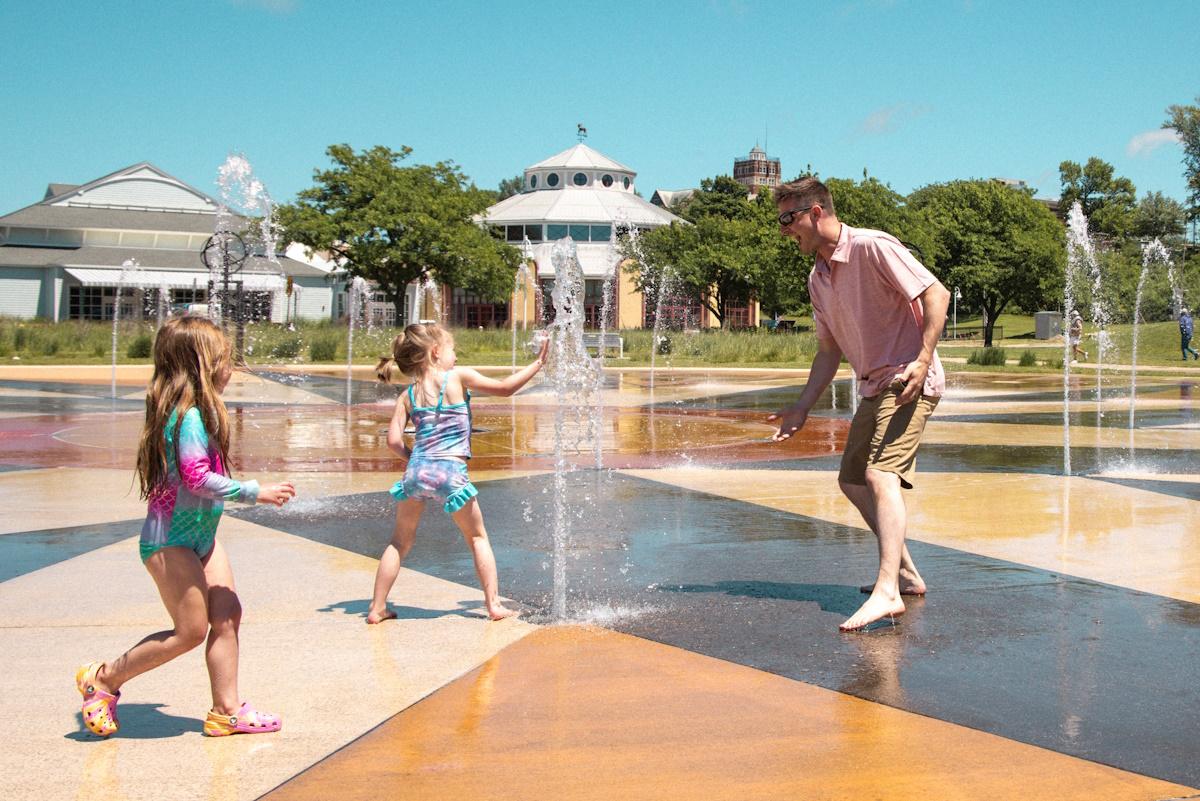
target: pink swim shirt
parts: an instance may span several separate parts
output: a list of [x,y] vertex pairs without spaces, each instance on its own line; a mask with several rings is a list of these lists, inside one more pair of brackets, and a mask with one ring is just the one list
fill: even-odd
[[[859,392],[864,397],[871,397],[885,390],[922,351],[923,311],[917,297],[937,280],[895,237],[881,231],[853,228],[843,223],[836,247],[828,262],[818,254],[808,281],[817,334],[820,339],[833,339],[859,378]],[[945,375],[935,349],[922,391],[925,396],[940,397],[945,392]]]

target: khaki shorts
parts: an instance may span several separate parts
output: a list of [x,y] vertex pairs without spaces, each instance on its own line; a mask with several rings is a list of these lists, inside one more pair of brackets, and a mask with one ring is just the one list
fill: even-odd
[[875,396],[862,399],[852,422],[839,473],[839,481],[849,484],[866,485],[866,469],[871,468],[897,474],[904,488],[912,489],[916,463],[916,453],[926,422],[938,403],[938,397],[922,396],[908,404],[897,406],[896,400],[904,385],[897,380],[886,390]]

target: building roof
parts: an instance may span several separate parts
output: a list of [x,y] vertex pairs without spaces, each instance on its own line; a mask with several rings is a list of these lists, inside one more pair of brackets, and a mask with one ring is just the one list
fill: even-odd
[[664,208],[668,208],[677,203],[685,201],[691,198],[697,190],[693,188],[688,189],[674,190],[666,190],[660,189],[655,191],[651,198],[651,203]]
[[10,226],[73,229],[99,228],[104,229],[151,230],[196,233],[213,230],[219,204],[212,198],[147,162],[141,162],[81,185],[51,183],[42,201],[0,217],[0,226]]
[[169,232],[210,233],[215,229],[216,212],[185,212],[149,211],[126,208],[104,208],[57,206],[39,203],[0,217],[0,226],[66,229],[93,229],[148,230]]
[[[586,185],[578,186],[568,179],[556,188],[546,188],[544,183],[535,190],[527,190],[500,201],[487,209],[478,219],[490,224],[585,223],[604,224],[622,220],[645,227],[658,227],[680,219],[673,214],[644,200],[622,181],[614,181],[610,187],[604,187],[601,182],[589,179]],[[637,175],[634,171],[581,143],[527,168],[525,173],[558,169],[592,170],[619,173],[630,179]]]
[[632,169],[600,153],[584,144],[580,143],[531,166],[525,169],[530,170],[552,168],[574,168],[607,170],[634,173]]
[[[207,271],[198,251],[96,246],[64,248],[5,246],[0,248],[0,267],[49,267],[120,268],[127,259],[135,259],[142,268],[149,270],[174,270]],[[282,272],[293,277],[326,276],[328,272],[284,256],[277,257],[278,267],[260,256],[251,256],[247,260],[242,272],[266,274]]]
[[45,200],[65,194],[80,187],[74,184],[50,183],[47,188],[43,200]]
[[662,208],[653,205],[632,192],[596,187],[567,187],[560,189],[530,191],[509,197],[490,207],[482,217],[489,224],[529,223],[583,223],[604,224],[623,218],[634,224],[653,227],[670,224],[680,218]]

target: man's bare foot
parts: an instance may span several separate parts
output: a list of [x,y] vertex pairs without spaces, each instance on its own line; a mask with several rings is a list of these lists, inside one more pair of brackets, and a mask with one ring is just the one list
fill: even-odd
[[905,606],[899,595],[893,600],[881,594],[873,593],[854,615],[838,626],[841,631],[857,631],[865,628],[871,624],[886,617],[894,618],[904,614]]
[[377,624],[386,620],[393,619],[397,617],[396,613],[390,609],[385,608],[382,612],[369,611],[366,617],[367,624]]
[[489,616],[492,621],[498,621],[506,618],[519,616],[519,611],[509,609],[501,605],[497,605],[487,610]]
[[[899,591],[901,596],[913,596],[917,597],[924,596],[927,590],[924,582],[914,582],[906,580],[902,578],[899,585]],[[869,594],[873,593],[875,584],[859,586],[860,592],[864,594]]]
[[[909,570],[901,566],[898,578],[900,594],[906,596],[922,596],[926,594],[927,588],[925,583],[919,574],[914,570]],[[874,592],[875,584],[861,586],[859,591],[865,594],[870,594]]]

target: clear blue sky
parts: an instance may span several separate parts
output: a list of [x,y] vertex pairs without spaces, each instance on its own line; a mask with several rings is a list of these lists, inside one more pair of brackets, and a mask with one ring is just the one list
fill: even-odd
[[1181,148],[1158,131],[1170,103],[1193,104],[1200,93],[1200,60],[1196,48],[1198,6],[1191,0],[1142,3],[999,0],[850,0],[821,3],[724,0],[685,2],[453,2],[436,4],[315,0],[198,0],[167,2],[6,0],[0,80],[0,214],[38,201],[48,182],[81,183],[145,159],[214,195],[216,169],[231,150],[245,153],[278,201],[308,185],[329,144],[410,146],[416,161],[454,160],[483,188],[575,143],[575,123],[587,125],[590,145],[637,170],[640,192],[695,186],[704,177],[731,172],[733,158],[764,142],[790,178],[809,164],[824,177],[860,177],[864,167],[903,193],[935,181],[979,177],[1019,177],[1047,196],[1058,195],[1058,162],[1101,156],[1138,186],[1184,199]]

